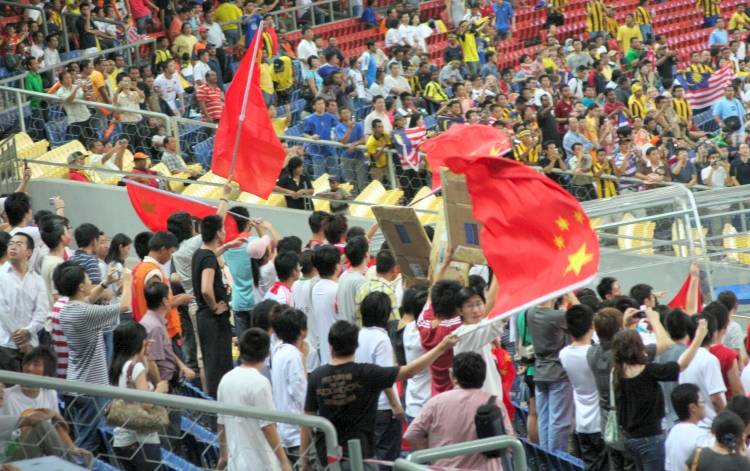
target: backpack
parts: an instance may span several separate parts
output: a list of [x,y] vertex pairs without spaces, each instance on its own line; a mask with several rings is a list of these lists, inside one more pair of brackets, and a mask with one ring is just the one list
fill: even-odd
[[[506,434],[502,411],[498,405],[496,396],[492,395],[485,404],[478,407],[476,411],[474,421],[478,439],[500,436]],[[507,453],[505,450],[493,450],[481,453],[488,458],[497,458]]]

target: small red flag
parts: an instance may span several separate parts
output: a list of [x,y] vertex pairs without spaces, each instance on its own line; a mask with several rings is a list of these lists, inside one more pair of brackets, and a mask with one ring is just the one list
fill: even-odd
[[[269,118],[260,87],[260,65],[256,63],[250,78],[250,71],[255,57],[253,53],[262,39],[262,34],[255,34],[253,41],[246,52],[226,93],[225,104],[215,136],[212,164],[213,173],[229,179],[237,131],[241,133],[235,167],[232,179],[237,182],[242,190],[266,199],[273,190],[284,163],[285,153]],[[245,91],[248,80],[251,80],[244,122],[239,122],[245,96]]]
[[[599,244],[588,218],[578,201],[548,177],[512,159],[474,155],[472,146],[465,146],[461,154],[445,158],[445,165],[454,172],[465,176],[475,218],[483,225],[479,240],[487,261],[498,279],[499,287],[497,299],[490,317],[504,317],[590,283],[597,272],[599,260]],[[463,133],[463,142],[479,142],[470,126]]]
[[[445,132],[427,140],[420,145],[420,150],[426,153],[426,158],[432,170],[432,180],[433,190],[441,185],[439,168],[443,166],[446,158],[459,155],[466,155],[467,157],[484,156],[499,157],[512,148],[511,138],[507,132],[490,126],[480,125],[455,124]],[[466,141],[467,136],[471,136],[472,141]]]
[[[688,275],[679,291],[675,295],[673,299],[669,301],[668,306],[673,309],[687,309],[688,301],[688,292],[691,281],[691,275]],[[699,281],[696,290],[697,301],[696,304],[696,308],[700,311],[703,305],[702,292],[700,285]]]
[[[126,181],[128,195],[134,210],[146,227],[154,232],[167,230],[167,219],[176,212],[186,212],[190,215],[201,219],[209,215],[216,214],[217,208],[206,203],[181,196],[132,181]],[[239,234],[236,222],[231,216],[226,216],[224,221],[226,236],[225,241],[231,241],[237,238]]]

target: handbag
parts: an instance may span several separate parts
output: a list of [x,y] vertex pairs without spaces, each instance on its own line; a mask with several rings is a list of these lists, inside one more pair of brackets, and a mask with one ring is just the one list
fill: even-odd
[[607,414],[607,416],[604,433],[604,439],[605,443],[612,448],[619,450],[623,450],[624,446],[621,428],[618,421],[615,403],[615,398],[613,384],[613,377],[614,371],[610,371],[609,387],[610,397],[609,401],[610,405],[610,409]]
[[[137,433],[145,433],[158,432],[166,428],[169,423],[169,414],[165,407],[155,405],[146,410],[141,403],[126,401],[122,399],[114,399],[109,405],[106,414],[107,422],[110,426],[126,428]],[[131,361],[126,374],[128,388],[135,388],[132,379],[132,372],[136,363]]]

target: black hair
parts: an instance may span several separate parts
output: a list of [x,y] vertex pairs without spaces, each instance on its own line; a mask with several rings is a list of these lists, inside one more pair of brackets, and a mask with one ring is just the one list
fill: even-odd
[[135,250],[138,257],[142,260],[148,255],[149,251],[149,244],[150,240],[153,236],[153,233],[149,231],[145,231],[140,233],[135,236],[133,245]]
[[35,226],[39,226],[40,222],[45,218],[54,215],[54,213],[48,210],[44,209],[37,211],[33,214],[33,219]]
[[343,320],[338,320],[331,327],[328,334],[328,343],[332,350],[333,356],[338,357],[350,356],[355,353],[358,346],[358,335],[359,329],[356,325]]
[[667,314],[663,323],[672,340],[677,341],[684,339],[686,336],[693,337],[695,332],[695,327],[690,316],[680,309],[674,309]]
[[396,265],[396,260],[391,251],[386,249],[381,249],[376,256],[376,272],[379,274],[385,274],[393,270]]
[[746,426],[750,424],[750,398],[744,395],[733,395],[727,402],[726,409],[733,412],[739,416],[742,420]]
[[340,253],[336,248],[330,245],[318,245],[313,251],[312,263],[318,272],[321,278],[330,277],[336,273],[337,267],[340,262]]
[[299,269],[299,257],[295,252],[287,251],[288,252],[279,253],[274,260],[274,265],[277,276],[280,281],[285,281],[294,275],[295,271]]
[[157,251],[167,248],[165,249],[178,248],[179,243],[175,235],[170,232],[165,231],[157,232],[149,239],[148,246],[149,251]]
[[368,294],[362,301],[359,308],[362,320],[362,327],[377,327],[386,328],[388,323],[392,307],[390,297],[382,291],[375,291]]
[[302,251],[302,242],[300,238],[296,236],[287,236],[278,241],[277,246],[277,253],[281,254],[285,252],[292,252],[296,254],[296,255],[300,255]]
[[22,366],[30,363],[36,360],[42,360],[44,369],[43,376],[56,377],[57,362],[57,358],[54,352],[47,346],[40,345],[27,352],[23,357],[22,362]]
[[304,328],[300,323],[299,313],[301,313],[303,317],[306,317],[302,311],[290,308],[291,309],[286,309],[273,318],[271,324],[276,335],[283,343],[293,344],[298,340]]
[[324,211],[314,211],[308,218],[308,224],[312,233],[318,233],[322,229],[323,223],[330,214]]
[[169,297],[170,290],[168,286],[161,282],[153,282],[144,287],[144,295],[147,307],[150,311],[156,309],[162,305],[163,300]]
[[20,225],[31,209],[31,202],[30,198],[26,193],[16,192],[7,197],[4,203],[4,209],[8,219],[9,224],[13,227]]
[[52,215],[47,217],[46,217],[40,221],[39,228],[40,233],[43,243],[50,249],[54,249],[61,243],[67,227],[69,223],[66,218],[56,215]]
[[457,296],[463,286],[458,282],[453,280],[438,280],[433,286],[430,295],[431,304],[437,318],[442,319],[454,317],[458,307],[457,300]]
[[107,264],[114,262],[118,262],[124,264],[126,261],[120,258],[120,249],[133,243],[132,239],[128,236],[122,233],[118,233],[111,239],[109,249],[107,254],[104,260]]
[[726,328],[729,322],[729,312],[725,306],[721,302],[714,301],[703,307],[702,314],[706,314],[712,316],[716,321],[716,330],[719,331]]
[[346,217],[340,214],[330,215],[323,221],[323,229],[326,240],[331,244],[336,244],[341,242],[341,240],[348,230],[348,225]]
[[359,236],[365,237],[366,233],[364,229],[360,226],[351,226],[347,231],[345,238],[347,242],[347,243],[353,238]]
[[636,302],[639,306],[644,304],[645,300],[651,296],[653,289],[650,285],[646,284],[637,284],[632,287],[630,291],[630,295]]
[[723,291],[717,296],[717,301],[723,305],[729,311],[736,308],[738,304],[738,299],[736,295],[733,291]]
[[454,356],[452,369],[453,375],[462,389],[478,389],[483,386],[486,376],[486,372],[487,366],[485,362],[479,354],[474,352],[463,352]]
[[8,232],[0,231],[0,257],[4,257],[8,254],[7,253],[8,244],[11,238],[11,236]]
[[249,212],[247,208],[243,206],[234,206],[227,212],[234,220],[237,226],[239,232],[245,232],[248,228],[250,223],[249,220]]
[[369,251],[369,244],[366,238],[362,236],[355,236],[347,241],[345,248],[345,255],[351,265],[355,267],[363,263]]
[[578,304],[566,309],[565,316],[569,334],[576,340],[581,338],[592,329],[593,325],[594,311],[588,306],[584,304]]
[[271,310],[280,303],[270,299],[266,299],[254,305],[250,316],[251,322],[250,326],[259,328],[267,332],[271,325],[270,319],[271,317]]
[[474,289],[479,294],[480,292],[484,301],[485,299],[484,293],[487,288],[487,283],[483,277],[479,275],[473,274],[474,275],[469,275],[468,280],[468,287]]
[[83,223],[75,229],[74,235],[76,243],[79,248],[84,248],[90,246],[94,241],[98,240],[101,232],[95,225],[88,223]]
[[700,389],[697,385],[690,383],[684,383],[676,386],[671,392],[670,397],[673,408],[678,417],[679,421],[685,421],[689,419],[690,415],[689,405],[696,404],[700,401]]
[[300,268],[302,275],[307,277],[308,275],[312,274],[315,268],[312,261],[313,254],[312,250],[306,250],[301,253],[299,258]]
[[707,326],[707,333],[702,343],[701,347],[707,347],[711,345],[714,333],[717,331],[717,322],[714,316],[705,312],[698,315],[693,316],[692,320],[697,330],[698,323],[701,319],[705,319]]
[[416,317],[421,313],[428,299],[429,291],[429,286],[424,283],[417,283],[406,289],[403,293],[400,310],[400,313],[402,317],[407,313]]
[[478,296],[484,304],[486,301],[485,296],[483,291],[471,286],[467,286],[462,288],[456,295],[457,299],[456,305],[460,308],[473,297]]
[[180,211],[172,214],[167,220],[167,230],[175,235],[180,243],[181,242],[192,237],[193,235],[193,221],[192,217],[189,213]]
[[605,300],[607,296],[612,293],[613,285],[617,280],[612,277],[603,277],[600,281],[596,288],[597,294],[599,295],[600,299]]
[[242,333],[239,339],[239,343],[240,357],[241,361],[248,363],[258,363],[263,361],[268,357],[270,350],[270,337],[266,330],[254,327],[249,329]]
[[295,157],[290,158],[285,167],[286,172],[291,176],[292,176],[294,170],[303,166],[303,160],[299,157],[295,156]]
[[212,241],[216,238],[218,233],[223,227],[223,221],[220,215],[213,214],[206,217],[202,219],[201,230],[201,237],[204,243],[207,243]]
[[[113,331],[113,357],[110,365],[109,374],[109,381],[111,385],[117,386],[125,364],[134,356],[138,354],[143,348],[144,343],[147,338],[147,332],[144,326],[137,322],[131,320],[119,324]],[[135,381],[134,377],[131,381]]]
[[85,282],[86,273],[83,267],[75,263],[68,261],[66,261],[56,267],[53,273],[53,283],[59,294],[62,296],[70,297],[75,295],[79,290],[80,285]]
[[715,417],[711,427],[711,431],[715,437],[718,444],[728,449],[732,453],[737,453],[741,445],[741,441],[743,437],[745,426],[741,418],[734,412],[728,410],[724,410]]

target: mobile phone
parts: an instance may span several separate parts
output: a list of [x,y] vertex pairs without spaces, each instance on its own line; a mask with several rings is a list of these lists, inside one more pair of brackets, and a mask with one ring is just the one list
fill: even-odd
[[644,319],[647,317],[645,312],[648,306],[642,305],[641,304],[639,312],[634,316],[639,319]]
[[56,197],[50,197],[49,200],[49,204],[50,206],[54,206]]

